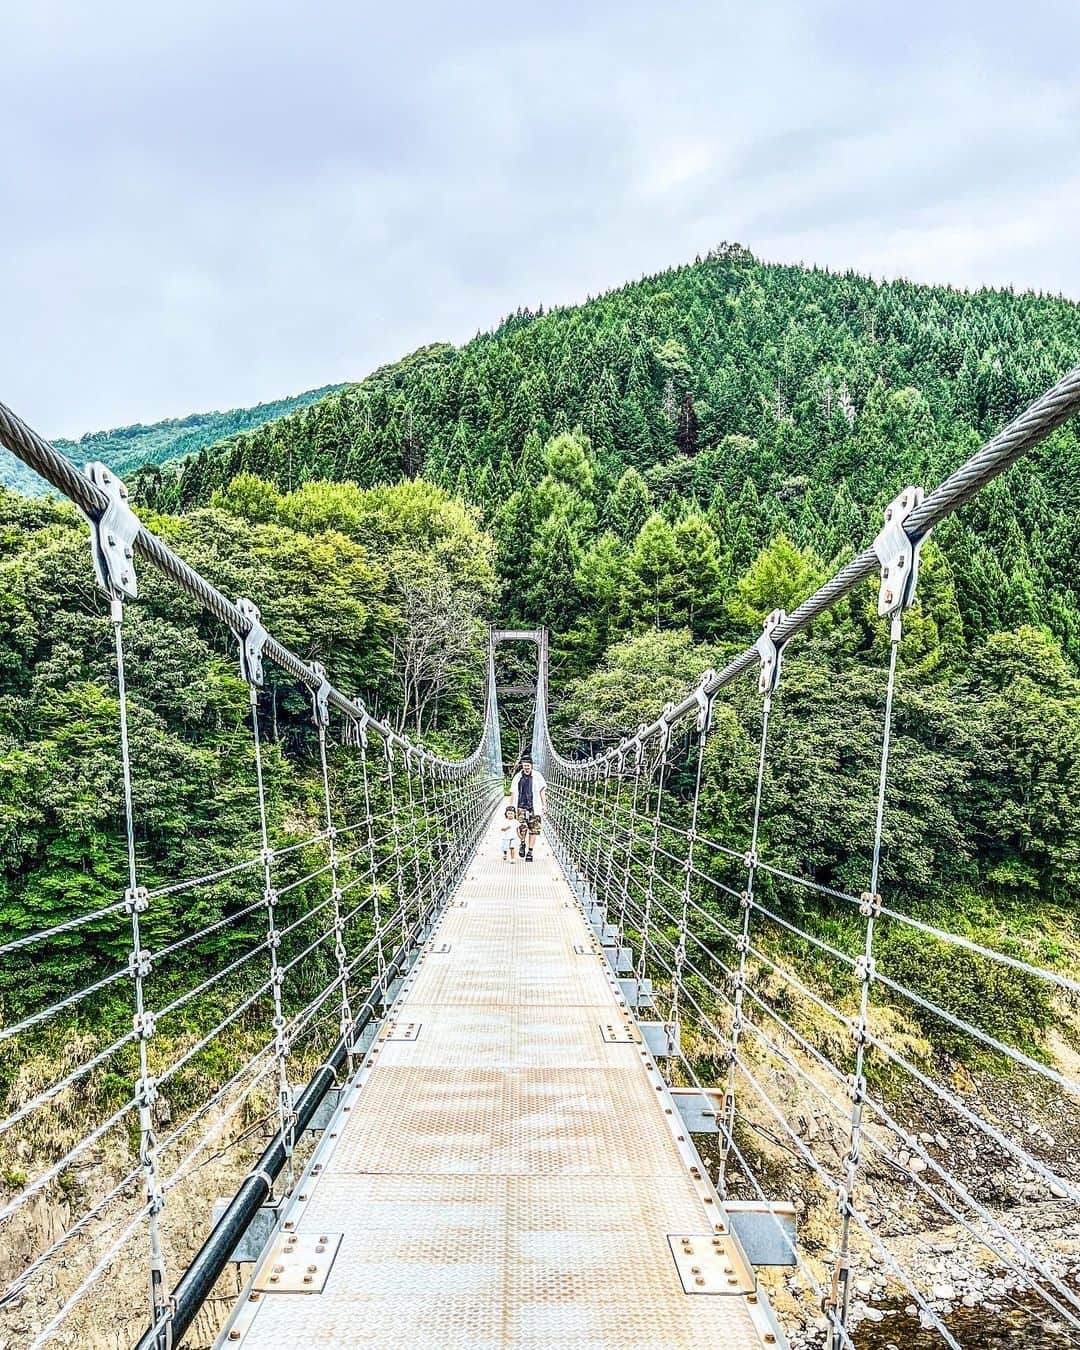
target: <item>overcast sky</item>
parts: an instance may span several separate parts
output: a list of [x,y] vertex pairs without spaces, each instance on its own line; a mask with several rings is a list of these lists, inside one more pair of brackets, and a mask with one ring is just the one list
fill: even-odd
[[762,257],[973,286],[992,283],[1080,294],[1080,4],[985,0],[979,4],[806,0],[497,3],[232,0],[182,0],[169,4],[41,0],[2,7],[0,99],[0,396],[46,434],[59,435],[258,401],[362,375],[430,340],[462,341],[519,306],[570,302],[736,239]]

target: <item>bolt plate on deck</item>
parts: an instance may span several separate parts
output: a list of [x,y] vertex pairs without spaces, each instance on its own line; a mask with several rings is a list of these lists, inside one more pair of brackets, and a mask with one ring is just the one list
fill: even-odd
[[637,1033],[627,1023],[599,1023],[602,1039],[605,1043],[612,1044],[638,1043],[639,1039]]
[[724,1235],[708,1234],[674,1234],[667,1237],[684,1290],[687,1294],[742,1295],[754,1292],[755,1279]]
[[283,1235],[275,1242],[254,1283],[254,1289],[264,1293],[322,1293],[340,1246],[343,1234],[314,1232]]
[[389,1026],[383,1039],[387,1041],[417,1041],[423,1023],[401,1020],[394,1020]]

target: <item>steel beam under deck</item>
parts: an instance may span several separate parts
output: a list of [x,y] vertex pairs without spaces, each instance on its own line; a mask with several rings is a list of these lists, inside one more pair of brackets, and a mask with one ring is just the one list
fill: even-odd
[[543,839],[534,863],[500,861],[497,814],[462,885],[412,970],[283,1216],[279,1238],[255,1273],[217,1344],[251,1349],[366,1346],[444,1350],[518,1345],[540,1350],[622,1347],[754,1347],[785,1344],[739,1248],[726,1231],[721,1207],[593,932]]

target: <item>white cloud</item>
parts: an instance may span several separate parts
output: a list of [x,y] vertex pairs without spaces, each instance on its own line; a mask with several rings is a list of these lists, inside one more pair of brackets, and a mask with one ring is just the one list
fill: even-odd
[[662,7],[641,0],[553,1],[542,12],[481,1],[453,11],[430,0],[392,10],[321,0],[302,15],[284,0],[199,1],[165,11],[121,0],[88,9],[72,0],[49,0],[8,17],[5,36],[11,54],[0,93],[0,253],[8,324],[0,333],[1,396],[53,435],[252,401],[362,374],[430,339],[463,340],[521,304],[570,302],[736,238],[766,257],[969,285],[1010,283],[1080,294],[1080,256],[1075,247],[1080,162],[1075,131],[1080,103],[1065,52],[1077,50],[1080,13],[1063,3],[911,5],[900,33],[892,9],[854,0],[773,0],[754,7],[700,0]]

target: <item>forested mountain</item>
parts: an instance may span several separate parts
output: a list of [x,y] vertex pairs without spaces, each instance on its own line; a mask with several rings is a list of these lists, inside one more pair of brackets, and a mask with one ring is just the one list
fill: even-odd
[[[434,346],[256,432],[235,436],[185,462],[142,476],[141,498],[167,510],[206,501],[239,473],[254,473],[288,488],[315,476],[369,483],[420,473],[480,506],[498,539],[508,621],[543,622],[564,633],[588,610],[591,618],[573,645],[587,665],[621,625],[610,609],[662,594],[667,615],[711,636],[717,596],[779,531],[827,564],[872,537],[883,501],[903,482],[933,483],[1080,357],[1080,306],[1061,298],[987,290],[974,293],[759,262],[739,246],[724,246],[701,261],[651,277],[573,308],[517,315],[460,349]],[[947,545],[968,641],[1028,619],[1048,623],[1074,656],[1080,651],[1080,621],[1070,563],[1080,547],[1080,457],[1074,430],[1056,437],[1057,450],[1035,458],[940,536]],[[640,539],[638,531],[655,509],[678,536],[656,521]],[[549,441],[577,429],[573,443]]]
[[[267,422],[300,410],[341,387],[329,385],[299,395],[230,411],[193,414],[148,425],[136,424],[107,431],[88,433],[75,441],[57,439],[52,443],[79,465],[92,460],[101,460],[122,475],[147,464],[158,464],[187,455],[223,438],[260,427]],[[0,485],[10,487],[29,495],[38,495],[49,490],[44,481],[6,451],[0,449]]]
[[[475,734],[484,622],[547,625],[553,632],[557,735],[569,751],[610,742],[756,635],[771,607],[793,607],[878,529],[884,503],[908,481],[930,486],[1080,358],[1080,307],[1061,298],[877,283],[855,275],[764,264],[735,246],[570,309],[518,314],[460,349],[437,344],[260,427],[137,475],[138,513],[229,595],[254,595],[270,630],[398,722],[463,750]],[[909,909],[994,946],[1065,967],[1077,959],[1080,882],[1080,620],[1073,562],[1080,549],[1080,443],[1069,425],[936,532],[924,549],[919,604],[906,618],[897,699],[895,765],[886,812],[882,884]],[[115,761],[116,702],[104,604],[92,585],[84,526],[67,506],[0,496],[0,919],[19,934],[105,903],[122,883],[123,847]],[[139,763],[172,765],[170,779],[140,778],[146,866],[151,878],[228,856],[251,823],[250,751],[231,641],[143,567],[131,620],[133,735]],[[853,595],[788,654],[767,781],[761,845],[798,873],[860,892],[877,767],[886,637],[871,588]],[[920,940],[894,954],[911,985],[1041,1055],[1055,1009],[1022,975],[1000,975]],[[719,710],[704,783],[710,829],[736,849],[746,848],[745,790],[761,713],[751,681]],[[263,699],[278,756],[274,830],[282,838],[312,814],[313,778],[307,704],[275,673]],[[59,957],[0,987],[0,1013],[108,968],[112,939],[89,924]],[[835,943],[854,940],[851,916],[780,894],[774,903]],[[163,905],[163,936],[207,920]]]

